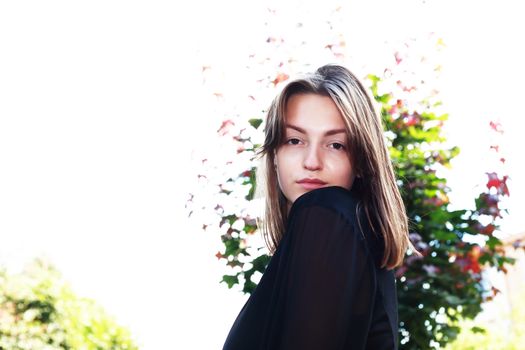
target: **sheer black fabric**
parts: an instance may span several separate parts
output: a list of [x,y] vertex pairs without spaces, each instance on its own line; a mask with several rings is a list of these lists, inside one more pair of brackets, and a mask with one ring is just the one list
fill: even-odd
[[357,199],[354,192],[340,187],[329,187],[311,191],[297,198],[290,211],[286,232],[258,285],[243,307],[233,325],[222,350],[267,350],[372,349],[376,350],[397,349],[397,302],[393,272],[377,267],[383,252],[383,240],[370,230],[367,219],[363,215],[357,220]]

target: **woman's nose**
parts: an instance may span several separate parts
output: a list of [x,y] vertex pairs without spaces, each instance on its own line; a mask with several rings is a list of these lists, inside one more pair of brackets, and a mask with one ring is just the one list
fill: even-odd
[[304,168],[308,170],[318,170],[322,168],[322,161],[321,156],[317,147],[312,146],[307,148],[306,153],[304,159]]

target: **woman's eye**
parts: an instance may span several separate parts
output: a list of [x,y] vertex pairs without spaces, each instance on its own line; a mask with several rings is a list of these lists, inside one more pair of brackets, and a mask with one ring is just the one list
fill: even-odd
[[291,138],[289,139],[288,139],[286,143],[289,144],[294,145],[298,145],[300,142],[300,140],[296,138]]
[[345,148],[344,144],[338,143],[339,142],[335,142],[330,145],[330,146],[335,149],[338,150],[344,150]]

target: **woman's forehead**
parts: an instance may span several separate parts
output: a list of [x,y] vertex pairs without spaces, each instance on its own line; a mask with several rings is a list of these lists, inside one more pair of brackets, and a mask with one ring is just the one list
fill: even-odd
[[289,129],[304,133],[318,133],[331,135],[346,131],[343,117],[337,106],[330,97],[311,93],[312,94],[298,94],[291,96],[286,105],[284,116],[283,127]]

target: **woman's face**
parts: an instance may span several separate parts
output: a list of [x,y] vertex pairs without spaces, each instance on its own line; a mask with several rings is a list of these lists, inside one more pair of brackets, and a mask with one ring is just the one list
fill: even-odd
[[280,188],[290,205],[301,195],[313,189],[330,186],[338,186],[350,189],[355,177],[355,171],[352,166],[347,149],[347,136],[343,117],[330,97],[309,93],[292,95],[287,102],[285,113],[285,138],[277,150],[275,158],[277,175]]

